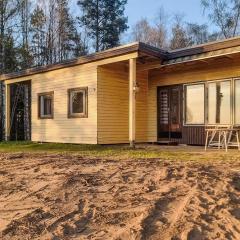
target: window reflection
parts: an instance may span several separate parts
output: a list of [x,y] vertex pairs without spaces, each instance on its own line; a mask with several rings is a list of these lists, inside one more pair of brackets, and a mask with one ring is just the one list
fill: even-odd
[[222,81],[224,82],[220,82],[210,83],[208,85],[208,123],[211,124],[230,124],[231,122],[231,81]]
[[192,85],[186,86],[186,106],[186,117],[185,115],[186,120],[186,124],[204,124],[204,84],[195,84],[197,85]]
[[73,91],[71,94],[71,114],[79,113],[83,113],[84,111],[84,91]]
[[40,119],[44,118],[45,119],[53,118],[53,92],[48,92],[50,93],[40,93],[38,99],[38,115]]
[[68,92],[69,103],[68,106],[68,117],[71,118],[83,118],[87,117],[87,87],[83,88],[79,88],[69,89]]

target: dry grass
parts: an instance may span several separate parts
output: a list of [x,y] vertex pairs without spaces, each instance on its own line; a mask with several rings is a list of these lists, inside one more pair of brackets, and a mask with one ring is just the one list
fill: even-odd
[[130,149],[128,145],[114,145],[110,146],[92,145],[63,144],[55,143],[42,143],[44,144],[29,142],[2,142],[0,145],[0,152],[5,153],[40,153],[59,154],[63,154],[96,158],[100,157],[109,158],[117,160],[132,159],[155,159],[153,158],[168,160],[191,161],[209,161],[207,160],[216,161],[223,161],[228,160],[237,161],[240,157],[240,152],[236,150],[231,150],[227,153],[223,150],[218,151],[212,149],[205,152],[203,147],[179,146],[173,146],[165,147],[167,146],[145,145],[141,144],[137,145],[136,149]]

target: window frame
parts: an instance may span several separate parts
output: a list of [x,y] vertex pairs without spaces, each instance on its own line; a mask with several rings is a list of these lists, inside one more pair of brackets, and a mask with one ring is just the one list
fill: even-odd
[[[77,88],[72,88],[67,90],[68,94],[68,117],[69,119],[74,118],[88,118],[88,87],[79,87]],[[71,93],[74,92],[84,92],[84,98],[83,109],[86,110],[82,113],[72,113],[71,110],[72,109],[71,104],[72,103],[71,98]]]
[[[183,107],[183,126],[187,127],[196,126],[203,126],[207,125],[211,126],[220,125],[218,126],[233,125],[240,126],[240,124],[236,124],[235,121],[235,110],[236,106],[235,99],[235,84],[236,80],[240,80],[240,77],[236,77],[234,78],[230,78],[216,79],[212,80],[195,82],[183,84],[184,85],[183,98],[184,96]],[[223,124],[219,123],[213,124],[209,124],[209,118],[208,114],[209,104],[209,96],[208,85],[211,83],[223,82],[226,81],[230,81],[230,115],[231,121],[230,119],[230,124]],[[203,124],[192,124],[186,123],[186,103],[187,105],[186,98],[186,87],[189,86],[194,85],[198,85],[203,83],[204,87],[204,111],[205,117],[204,119],[205,123]]]
[[[183,99],[184,99],[183,104],[183,126],[204,126],[206,123],[206,116],[207,110],[206,105],[207,107],[206,90],[206,86],[205,82],[201,81],[192,83],[184,84]],[[203,85],[204,95],[204,123],[199,124],[197,123],[187,123],[186,121],[187,111],[186,113],[187,99],[187,88],[188,86],[192,86],[194,85]]]
[[[54,119],[54,91],[50,91],[52,92],[47,92],[39,93],[38,96],[38,119]],[[42,110],[42,105],[41,98],[44,96],[51,96],[52,103],[51,106],[51,115],[43,115],[41,114]]]

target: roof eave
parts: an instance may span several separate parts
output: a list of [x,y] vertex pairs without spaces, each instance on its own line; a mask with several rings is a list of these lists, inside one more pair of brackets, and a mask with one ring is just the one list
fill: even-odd
[[240,46],[240,37],[235,37],[231,38],[207,43],[185,48],[173,50],[168,52],[168,60],[171,60],[177,58],[183,57],[200,54],[213,51],[229,48],[234,47]]
[[41,66],[27,69],[22,71],[11,73],[6,74],[2,74],[0,77],[0,81],[8,80],[16,78],[28,76],[40,73],[57,70],[60,69],[89,63],[94,62],[101,61],[101,60],[122,55],[134,53],[139,51],[139,43],[134,43],[132,44],[127,45],[124,47],[118,47],[111,50],[109,50],[80,57],[80,58],[70,60],[62,62],[62,63],[47,65],[48,66]]

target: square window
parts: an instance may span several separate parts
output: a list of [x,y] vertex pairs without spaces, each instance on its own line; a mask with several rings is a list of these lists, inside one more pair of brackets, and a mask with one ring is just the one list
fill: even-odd
[[69,89],[68,92],[68,97],[69,101],[68,108],[68,113],[69,118],[86,118],[87,116],[87,111],[88,89],[86,88],[77,88],[75,89]]
[[50,92],[46,93],[42,93],[38,95],[38,100],[39,112],[38,114],[40,119],[52,119],[53,117],[53,100],[54,94],[53,92]]

